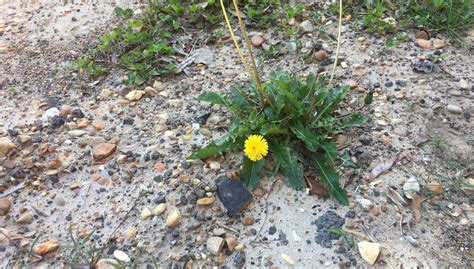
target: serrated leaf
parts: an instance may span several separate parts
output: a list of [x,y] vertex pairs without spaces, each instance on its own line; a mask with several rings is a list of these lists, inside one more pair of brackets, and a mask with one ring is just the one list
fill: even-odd
[[226,140],[221,144],[217,145],[216,143],[212,143],[207,146],[200,149],[191,154],[188,158],[188,160],[190,160],[205,159],[219,154],[225,151],[238,149],[240,146],[240,144],[229,139],[230,140]]
[[242,178],[244,182],[245,185],[252,190],[256,188],[257,187],[260,180],[260,178],[258,174],[261,169],[263,168],[264,164],[264,159],[255,162],[251,161],[248,157],[244,156],[243,159],[243,165]]
[[291,148],[280,144],[274,141],[270,141],[269,145],[273,155],[272,155],[274,159],[282,168],[290,186],[296,190],[304,190],[305,186],[305,182],[303,172],[303,168],[302,164],[298,162],[297,153]]
[[342,129],[352,126],[356,126],[364,124],[368,119],[368,117],[359,113],[353,113],[350,118],[340,122],[339,125]]
[[332,197],[333,197],[340,203],[348,207],[349,203],[346,193],[340,186],[339,181],[339,175],[334,169],[332,165],[328,165],[325,157],[321,156],[315,158],[315,161],[318,168],[322,180]]
[[210,92],[201,94],[197,97],[196,96],[196,100],[201,101],[209,102],[212,103],[225,106],[227,107],[229,106],[228,103],[223,96],[217,93],[213,92]]
[[328,141],[321,143],[321,147],[323,148],[326,153],[327,159],[330,163],[330,164],[334,166],[337,157],[338,149],[337,151],[337,146],[334,141]]
[[320,147],[321,146],[316,135],[309,130],[304,127],[301,123],[300,123],[295,126],[290,127],[290,128],[295,135],[301,140],[305,143],[307,149],[312,152],[316,152]]

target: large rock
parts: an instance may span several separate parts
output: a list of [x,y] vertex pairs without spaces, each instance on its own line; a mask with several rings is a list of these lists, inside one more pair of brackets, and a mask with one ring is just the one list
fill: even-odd
[[361,257],[370,265],[374,265],[381,251],[379,243],[375,243],[364,241],[357,243]]
[[102,160],[108,157],[114,153],[116,149],[116,144],[107,143],[103,143],[94,147],[93,151],[93,155],[96,160]]
[[227,210],[227,214],[230,216],[235,216],[251,202],[253,197],[251,193],[245,188],[240,180],[234,180],[224,179],[217,183],[217,194],[219,199],[223,205]]
[[209,252],[214,255],[218,255],[221,251],[223,247],[224,243],[224,239],[220,237],[214,236],[207,239],[206,245]]
[[0,201],[0,216],[5,216],[9,211],[11,207],[11,201],[7,198],[1,198]]
[[2,137],[1,139],[0,137],[0,157],[5,157],[11,149],[17,148],[16,147],[16,146],[11,140],[6,137]]

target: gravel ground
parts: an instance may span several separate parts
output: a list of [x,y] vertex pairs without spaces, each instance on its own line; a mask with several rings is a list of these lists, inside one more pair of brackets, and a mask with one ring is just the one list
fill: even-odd
[[[108,30],[113,22],[113,5],[107,2],[95,3],[58,4],[43,1],[33,4],[8,3],[4,0],[0,5],[0,28],[5,30],[0,36],[0,99],[0,198],[0,238],[0,260],[3,268],[12,268],[11,262],[17,250],[9,240],[13,238],[18,246],[29,247],[39,237],[38,243],[58,241],[61,246],[70,246],[69,227],[77,237],[94,231],[90,244],[107,245],[102,258],[109,258],[127,265],[127,258],[136,259],[139,264],[151,263],[154,256],[159,265],[192,268],[216,266],[255,268],[335,268],[370,267],[361,255],[364,249],[358,242],[377,242],[381,249],[374,268],[472,268],[474,262],[472,237],[474,216],[472,190],[465,189],[465,183],[473,184],[472,163],[474,137],[471,115],[474,111],[472,47],[460,47],[439,36],[446,44],[440,48],[422,49],[415,40],[415,31],[409,33],[411,39],[394,48],[387,48],[384,40],[353,29],[350,22],[344,22],[340,65],[337,69],[335,82],[352,86],[345,109],[354,110],[367,91],[374,90],[374,103],[362,111],[371,118],[365,126],[349,130],[336,138],[360,168],[343,170],[342,180],[351,200],[350,207],[342,207],[333,200],[294,191],[286,185],[281,177],[267,176],[253,193],[253,200],[237,217],[229,217],[217,195],[219,182],[237,177],[241,161],[241,153],[229,154],[203,161],[186,162],[186,158],[192,151],[223,134],[230,123],[227,112],[215,106],[195,101],[197,94],[209,91],[229,91],[232,83],[244,83],[248,79],[230,42],[223,40],[222,44],[209,47],[215,57],[211,64],[189,66],[189,73],[154,81],[136,88],[127,88],[121,84],[124,73],[119,70],[82,88],[71,67],[72,62],[95,44],[98,33]],[[314,33],[300,34],[297,41],[282,39],[278,28],[251,32],[269,42],[280,41],[290,50],[278,59],[264,59],[259,48],[254,50],[264,77],[275,68],[301,75],[330,70],[331,65],[302,62],[308,54],[321,47],[334,59],[335,43]],[[43,255],[43,261],[33,264],[44,268],[56,268],[72,259],[66,247]],[[420,215],[410,199],[399,197],[407,183],[415,181],[420,189],[421,199]],[[430,73],[416,72],[412,63],[441,54],[445,55]],[[376,165],[394,160],[393,168],[373,180],[369,180],[370,172]],[[345,235],[328,232],[329,227],[345,230]],[[138,100],[130,99],[135,90],[144,92]],[[97,267],[108,268],[103,262]]]

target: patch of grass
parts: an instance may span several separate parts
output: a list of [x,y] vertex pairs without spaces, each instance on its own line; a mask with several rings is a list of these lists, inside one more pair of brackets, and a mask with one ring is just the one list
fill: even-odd
[[96,246],[92,239],[94,232],[95,231],[91,232],[83,237],[75,237],[72,231],[72,227],[68,229],[69,240],[71,245],[60,246],[65,252],[65,260],[69,266],[82,265],[86,265],[94,267],[97,262],[101,258],[108,246]]
[[402,14],[401,15],[405,20],[427,28],[432,31],[439,33],[445,33],[455,40],[459,41],[463,40],[461,34],[464,31],[474,27],[473,6],[473,0],[408,0],[400,9]]
[[[115,8],[115,13],[120,19],[120,23],[111,31],[100,37],[100,44],[87,55],[78,60],[74,65],[75,70],[79,72],[80,78],[94,78],[107,72],[109,68],[118,66],[128,70],[127,77],[123,84],[130,85],[138,85],[153,77],[175,73],[178,54],[173,46],[177,35],[186,32],[192,32],[201,28],[212,29],[222,18],[222,12],[218,0],[214,0],[186,3],[176,0],[169,0],[163,1],[151,0],[141,14],[137,15],[130,9]],[[300,16],[304,9],[302,5],[296,5],[282,4],[280,0],[270,0],[254,1],[248,0],[240,3],[246,14],[246,22],[258,27],[266,27],[277,22],[281,22],[282,18],[289,20]],[[217,40],[225,33],[218,29],[209,37],[208,41]],[[226,0],[224,5],[229,5],[230,1]]]

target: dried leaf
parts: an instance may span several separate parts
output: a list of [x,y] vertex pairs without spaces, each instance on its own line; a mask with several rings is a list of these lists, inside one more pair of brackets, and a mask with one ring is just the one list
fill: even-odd
[[397,156],[393,157],[388,161],[380,164],[379,164],[374,167],[369,175],[369,181],[370,181],[376,178],[380,175],[384,173],[388,170],[393,166],[397,159]]
[[414,213],[416,221],[419,222],[421,221],[421,200],[420,196],[416,195],[413,195],[412,204],[411,202],[411,207]]
[[323,185],[316,181],[315,177],[311,176],[310,176],[305,177],[305,178],[309,188],[309,193],[311,194],[315,194],[321,197],[325,198],[329,197],[329,193]]

